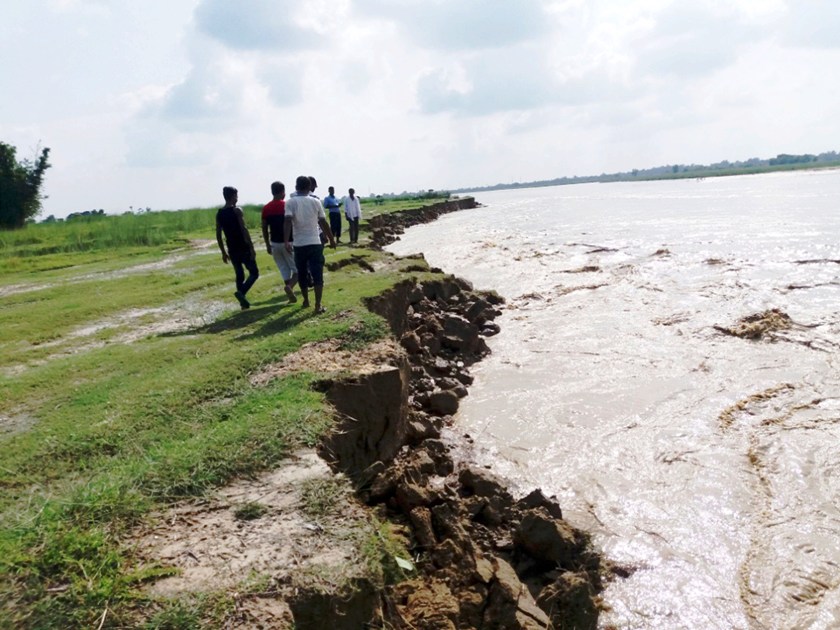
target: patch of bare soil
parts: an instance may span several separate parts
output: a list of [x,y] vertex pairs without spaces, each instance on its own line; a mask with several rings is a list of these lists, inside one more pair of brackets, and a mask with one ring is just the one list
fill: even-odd
[[345,477],[333,474],[324,461],[313,452],[299,452],[281,467],[254,480],[242,480],[220,490],[210,499],[194,503],[185,503],[157,516],[157,522],[140,533],[135,543],[143,564],[171,567],[178,573],[147,586],[150,595],[169,599],[187,593],[234,591],[236,627],[291,627],[293,620],[287,601],[299,588],[317,583],[322,590],[338,589],[361,574],[364,564],[359,559],[361,541],[371,531],[368,516],[352,496],[352,488]]
[[0,297],[4,297],[17,294],[22,293],[46,289],[55,286],[52,284],[14,284],[0,287]]
[[374,266],[365,258],[367,256],[351,254],[349,257],[341,259],[337,261],[327,263],[326,266],[329,271],[337,271],[340,269],[350,266],[355,265],[368,272],[374,272],[375,270]]
[[383,339],[361,349],[349,350],[341,348],[341,340],[329,339],[304,345],[297,351],[285,356],[282,361],[268,365],[261,371],[251,376],[251,384],[258,387],[264,386],[273,380],[295,372],[315,372],[329,375],[350,372],[360,375],[369,374],[380,370],[383,365],[390,362],[396,351],[396,343],[391,339]]
[[0,437],[4,437],[24,432],[31,428],[36,423],[36,418],[29,414],[21,413],[12,415],[0,414]]

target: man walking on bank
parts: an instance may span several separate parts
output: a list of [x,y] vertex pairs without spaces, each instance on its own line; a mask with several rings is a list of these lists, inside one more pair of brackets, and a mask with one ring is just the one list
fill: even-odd
[[[238,201],[238,192],[236,188],[227,186],[223,188],[223,194],[226,204],[223,208],[219,209],[216,216],[216,232],[217,242],[222,255],[222,259],[225,264],[231,263],[235,272],[235,281],[237,290],[234,294],[243,310],[250,308],[250,304],[246,298],[246,294],[259,276],[255,253],[249,232],[245,225],[242,210],[236,205]],[[249,274],[246,280],[243,267],[247,269]],[[227,251],[222,239],[223,232],[227,246]]]
[[334,187],[330,186],[328,189],[329,194],[324,198],[323,203],[326,211],[329,215],[330,226],[337,243],[341,243],[340,239],[342,227],[341,214],[341,203],[335,195]]
[[[284,238],[284,246],[288,252],[293,252],[298,273],[299,283],[303,299],[302,306],[309,307],[308,290],[311,284],[315,295],[315,313],[326,312],[322,305],[324,259],[323,248],[319,234],[319,226],[328,239],[331,248],[335,248],[335,241],[331,230],[326,221],[324,209],[319,199],[309,195],[310,181],[307,176],[299,176],[296,181],[296,194],[288,199],[285,209]],[[289,239],[294,232],[294,245]]]

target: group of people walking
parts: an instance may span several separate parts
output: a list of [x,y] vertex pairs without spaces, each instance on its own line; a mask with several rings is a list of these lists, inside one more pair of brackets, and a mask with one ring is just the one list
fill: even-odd
[[[325,243],[334,249],[340,240],[342,229],[342,208],[348,223],[350,243],[358,243],[361,203],[353,188],[349,188],[348,195],[338,200],[331,185],[323,204],[315,194],[317,183],[313,176],[298,176],[295,183],[295,190],[286,201],[285,185],[277,180],[271,184],[272,200],[263,207],[261,215],[262,232],[267,252],[272,256],[284,282],[284,290],[290,302],[296,302],[295,285],[300,287],[303,307],[310,307],[309,294],[310,287],[314,293],[316,314],[325,312],[322,302],[324,257],[323,250]],[[235,274],[236,291],[234,295],[243,309],[251,308],[246,295],[259,276],[255,250],[241,210],[237,205],[238,189],[229,186],[223,188],[225,206],[216,213],[216,235],[223,262],[232,264]],[[327,224],[325,208],[329,211],[330,222]]]

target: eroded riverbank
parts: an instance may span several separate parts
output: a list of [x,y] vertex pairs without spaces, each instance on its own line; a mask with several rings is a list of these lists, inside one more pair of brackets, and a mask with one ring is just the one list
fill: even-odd
[[[233,550],[228,542],[207,550],[201,541],[222,537],[250,549],[237,565],[237,573],[271,570],[272,558],[287,565],[288,553],[278,559],[273,551],[280,530],[220,517],[237,507],[227,494],[258,505],[278,523],[286,522],[285,536],[295,543],[295,554],[303,564],[283,577],[276,566],[269,597],[239,596],[240,620],[295,624],[295,628],[357,628],[363,620],[389,627],[483,629],[497,628],[596,627],[600,606],[602,566],[585,533],[568,526],[556,501],[535,490],[517,501],[502,481],[486,468],[458,462],[453,456],[453,439],[441,438],[471,383],[470,367],[489,353],[484,339],[500,332],[494,321],[503,300],[493,293],[478,292],[459,278],[440,274],[424,280],[405,280],[367,303],[369,308],[386,319],[394,340],[351,353],[327,342],[314,343],[251,376],[259,387],[298,369],[324,373],[316,387],[326,393],[340,424],[319,450],[325,459],[355,482],[361,500],[382,517],[396,523],[406,534],[414,568],[380,599],[375,581],[342,562],[322,569],[352,577],[332,593],[323,581],[301,582],[294,573],[325,560],[318,552],[329,540],[329,523],[322,525],[327,536],[321,544],[306,543],[306,519],[289,519],[296,500],[271,479],[286,479],[283,467],[253,487],[224,490],[219,505],[184,507],[189,517],[161,515],[162,521],[186,523],[187,529],[167,527],[147,533],[146,556],[179,568],[180,577],[168,578],[154,587],[160,594],[205,589]],[[386,228],[374,225],[375,247],[387,243],[407,225],[472,205],[471,199],[405,213],[405,224],[391,214]],[[390,266],[428,275],[428,264],[420,257],[395,260]],[[342,515],[337,530],[346,527],[348,515]],[[185,550],[201,549],[201,560]]]

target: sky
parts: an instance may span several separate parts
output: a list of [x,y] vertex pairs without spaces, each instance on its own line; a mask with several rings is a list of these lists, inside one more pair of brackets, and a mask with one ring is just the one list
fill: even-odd
[[0,140],[18,147],[18,158],[34,158],[40,146],[51,148],[41,218],[100,208],[112,215],[139,208],[165,210],[222,205],[221,187],[237,186],[241,203],[266,203],[274,179],[292,186],[297,174],[315,175],[322,195],[331,184],[341,193],[353,186],[361,195],[478,186],[653,167],[840,150],[840,0],[372,0],[2,0],[0,14]]

